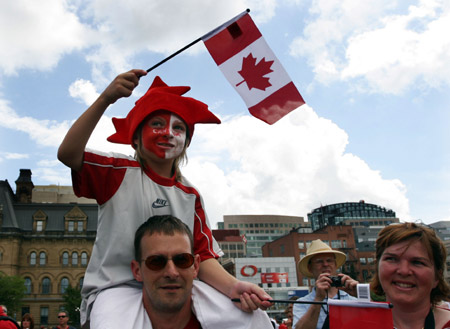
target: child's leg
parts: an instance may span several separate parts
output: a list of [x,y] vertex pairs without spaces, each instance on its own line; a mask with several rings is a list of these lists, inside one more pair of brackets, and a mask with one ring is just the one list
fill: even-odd
[[151,324],[142,302],[142,289],[127,285],[123,285],[116,287],[107,289],[99,293],[93,305],[90,315],[90,327],[97,329],[132,329],[151,328]]

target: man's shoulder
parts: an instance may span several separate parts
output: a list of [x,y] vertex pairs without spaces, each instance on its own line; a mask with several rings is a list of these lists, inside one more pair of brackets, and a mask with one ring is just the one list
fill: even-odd
[[314,299],[315,297],[315,293],[314,288],[313,290],[304,296],[299,298],[298,300],[303,301],[309,301]]

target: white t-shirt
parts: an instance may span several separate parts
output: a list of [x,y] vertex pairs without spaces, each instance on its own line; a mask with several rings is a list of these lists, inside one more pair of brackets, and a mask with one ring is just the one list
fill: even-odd
[[181,182],[159,176],[149,169],[142,170],[138,162],[130,157],[115,153],[104,153],[86,149],[84,156],[83,169],[79,172],[72,171],[72,178],[74,191],[77,196],[96,199],[99,205],[97,234],[91,257],[85,275],[82,291],[81,322],[84,323],[89,317],[90,306],[94,301],[99,291],[125,283],[134,281],[130,266],[131,261],[134,257],[134,236],[138,227],[150,217],[156,215],[173,215],[187,224],[193,233],[194,239],[194,253],[200,255],[202,261],[211,258],[217,258],[223,254],[213,236],[200,194],[190,183],[183,178]]

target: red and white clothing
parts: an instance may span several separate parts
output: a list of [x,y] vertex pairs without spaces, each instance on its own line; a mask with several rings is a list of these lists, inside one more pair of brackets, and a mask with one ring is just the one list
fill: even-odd
[[131,157],[115,153],[106,153],[94,151],[87,149],[84,154],[83,169],[79,172],[72,171],[72,178],[74,191],[77,196],[96,199],[99,205],[97,234],[91,257],[86,272],[82,288],[81,323],[85,323],[89,318],[90,309],[98,293],[102,290],[135,281],[130,268],[130,263],[134,256],[134,236],[137,228],[151,216],[169,214],[178,218],[188,225],[194,235],[194,253],[200,255],[202,261],[211,258],[217,258],[223,254],[213,236],[200,194],[184,177],[181,182],[177,182],[174,177],[169,179],[161,177],[149,169],[142,170],[138,162]]

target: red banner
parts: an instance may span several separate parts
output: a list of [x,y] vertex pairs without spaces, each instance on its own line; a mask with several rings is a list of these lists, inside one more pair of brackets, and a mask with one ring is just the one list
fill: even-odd
[[261,283],[288,283],[288,273],[261,273]]

